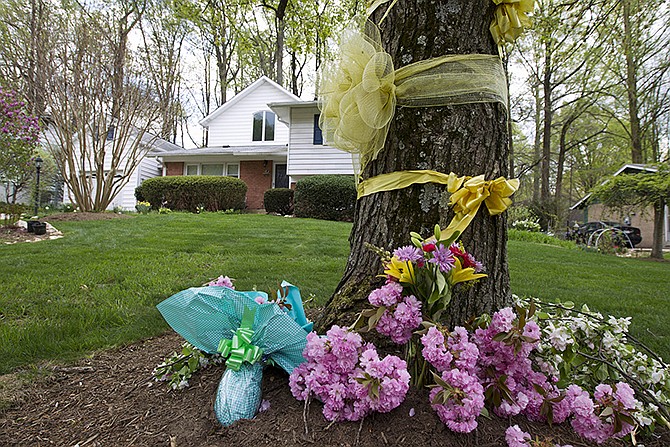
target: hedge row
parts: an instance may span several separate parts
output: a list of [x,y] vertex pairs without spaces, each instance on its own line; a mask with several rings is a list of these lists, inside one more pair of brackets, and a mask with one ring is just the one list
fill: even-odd
[[356,189],[353,176],[341,175],[318,175],[305,178],[297,182],[295,193],[295,216],[338,221],[353,221],[354,212],[356,201]]
[[164,207],[174,210],[195,212],[201,205],[208,211],[216,211],[233,209],[238,210],[244,209],[247,186],[243,181],[235,178],[223,176],[167,176],[165,177],[157,177],[145,180],[135,191],[137,201],[146,201],[150,203],[153,209]]

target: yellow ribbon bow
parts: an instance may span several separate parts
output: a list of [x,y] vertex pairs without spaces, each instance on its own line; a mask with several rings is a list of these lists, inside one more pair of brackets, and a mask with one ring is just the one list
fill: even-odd
[[527,14],[533,12],[535,0],[492,0],[497,6],[490,28],[490,31],[496,44],[501,46],[507,43],[514,43],[519,36],[523,33],[525,29],[532,27],[532,20]]
[[508,180],[503,177],[488,181],[484,180],[484,175],[473,177],[457,177],[454,173],[450,173],[446,189],[451,193],[449,204],[456,214],[444,232],[449,235],[456,231],[462,232],[470,223],[476,214],[481,204],[485,203],[490,215],[498,215],[505,211],[512,201],[509,197],[519,188],[519,179]]
[[476,54],[443,56],[413,63],[395,70],[391,56],[383,50],[379,29],[373,22],[357,18],[344,32],[341,38],[339,59],[324,72],[319,94],[321,111],[320,126],[328,143],[342,150],[359,155],[359,170],[363,171],[368,162],[375,159],[384,145],[391,120],[394,116],[396,105],[411,107],[440,106],[470,103],[499,102],[507,108],[507,90],[506,79],[500,58],[496,55]]

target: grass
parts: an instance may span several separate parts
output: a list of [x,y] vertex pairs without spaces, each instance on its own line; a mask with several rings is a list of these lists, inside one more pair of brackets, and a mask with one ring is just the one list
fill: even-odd
[[4,245],[0,250],[0,354],[0,374],[43,359],[74,359],[92,350],[124,343],[160,333],[168,327],[154,306],[172,294],[192,286],[198,286],[221,274],[237,278],[236,285],[240,290],[271,290],[283,279],[300,286],[304,300],[313,295],[322,304],[333,292],[342,274],[348,253],[349,224],[304,219],[300,220],[262,215],[227,215],[207,213],[201,215],[174,213],[167,215],[154,214],[110,221],[60,222],[56,226],[67,235],[61,239],[29,244]]
[[670,359],[670,331],[667,326],[670,319],[670,263],[652,261],[642,258],[624,258],[554,246],[510,240],[508,246],[511,283],[513,292],[521,296],[530,296],[549,301],[571,301],[579,305],[587,303],[590,308],[606,315],[632,316],[631,332],[666,359]]
[[[95,350],[130,342],[163,332],[168,327],[154,306],[179,290],[199,285],[223,273],[235,278],[239,290],[271,290],[283,279],[300,286],[304,299],[314,295],[313,305],[323,304],[334,290],[342,274],[348,254],[348,235],[352,224],[260,215],[187,214],[173,213],[168,215],[151,214],[128,219],[105,221],[59,222],[56,226],[66,234],[65,238],[31,244],[4,245],[0,249],[0,359],[0,374],[45,360],[72,360]],[[625,259],[540,243],[512,240],[509,244],[512,290],[519,295],[531,295],[546,300],[587,302],[592,309],[608,314],[633,317],[633,331],[666,358],[670,358],[669,332],[665,324],[670,318],[670,264],[636,259]]]

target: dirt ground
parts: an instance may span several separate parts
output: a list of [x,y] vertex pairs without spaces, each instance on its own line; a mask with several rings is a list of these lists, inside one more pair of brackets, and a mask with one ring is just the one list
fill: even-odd
[[[7,446],[213,446],[305,445],[324,446],[466,446],[470,447],[505,446],[504,430],[514,422],[531,433],[551,436],[555,442],[577,446],[592,445],[576,437],[567,426],[551,428],[542,424],[532,424],[522,418],[507,420],[494,417],[490,420],[481,418],[477,431],[467,435],[452,433],[442,424],[429,406],[426,391],[411,391],[405,402],[391,413],[373,415],[360,423],[341,423],[330,426],[321,413],[322,407],[319,402],[312,402],[305,417],[303,403],[295,400],[290,393],[287,376],[282,370],[267,368],[264,375],[263,398],[269,401],[271,407],[251,420],[240,421],[227,428],[220,427],[213,413],[213,404],[218,383],[223,373],[223,366],[212,367],[199,372],[191,379],[189,388],[181,391],[170,391],[166,383],[152,381],[151,370],[169,354],[179,348],[183,340],[173,332],[116,349],[101,352],[71,365],[44,365],[26,381],[22,373],[0,376],[0,446]],[[645,447],[670,446],[670,433],[664,432],[654,438],[643,440]],[[606,446],[626,446],[625,442],[611,442]]]

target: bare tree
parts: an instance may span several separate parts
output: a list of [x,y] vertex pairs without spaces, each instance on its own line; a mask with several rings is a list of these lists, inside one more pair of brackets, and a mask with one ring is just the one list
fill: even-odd
[[88,11],[83,9],[61,13],[59,22],[62,39],[54,47],[48,63],[49,75],[47,104],[53,125],[49,128],[58,143],[50,146],[50,150],[62,174],[72,200],[84,211],[103,212],[127,182],[145,155],[147,134],[158,116],[159,110],[150,84],[129,61],[127,45],[128,35],[138,22],[140,11],[122,11],[119,16],[106,15],[99,11]]

